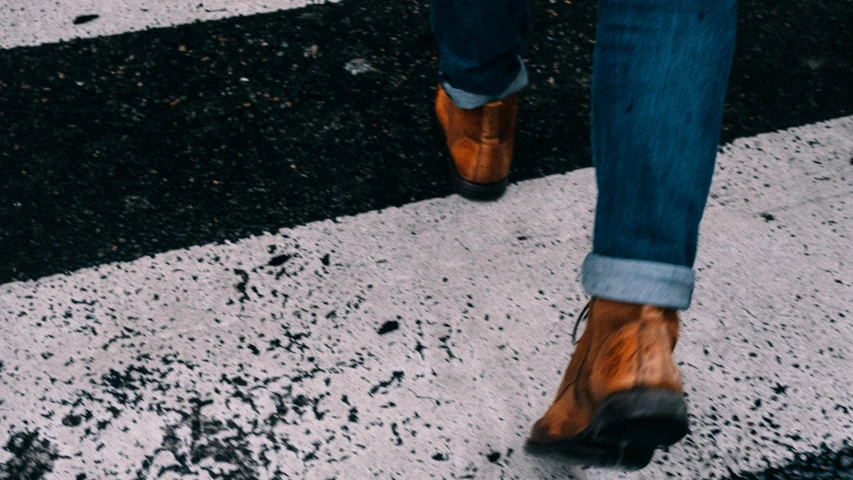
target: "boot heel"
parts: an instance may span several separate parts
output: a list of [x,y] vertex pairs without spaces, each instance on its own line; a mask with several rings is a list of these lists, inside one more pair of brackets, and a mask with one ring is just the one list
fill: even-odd
[[446,136],[434,111],[430,109],[431,127],[433,138],[437,139],[436,144],[441,153],[439,156],[442,161],[446,158],[449,161],[445,162],[448,179],[455,192],[466,199],[477,201],[491,201],[500,198],[506,191],[508,184],[507,177],[493,184],[479,184],[465,180],[459,173],[451,156],[447,151]]
[[614,393],[603,400],[595,412],[590,426],[597,441],[612,443],[626,442],[633,445],[654,448],[673,445],[684,437],[689,431],[686,403],[679,393],[657,389],[635,389],[627,391]]
[[459,174],[454,162],[451,158],[448,168],[448,175],[451,183],[457,193],[466,199],[478,201],[490,201],[498,199],[505,193],[509,180],[505,178],[495,183],[489,184],[480,184],[467,181]]

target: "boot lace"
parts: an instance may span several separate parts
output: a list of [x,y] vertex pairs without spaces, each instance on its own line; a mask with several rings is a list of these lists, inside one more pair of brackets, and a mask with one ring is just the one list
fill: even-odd
[[[594,300],[592,298],[584,307],[578,316],[573,327],[572,338],[574,345],[578,344],[577,336],[578,328],[582,322],[588,319],[590,307],[591,307]],[[588,352],[588,347],[587,350],[584,354],[581,365],[578,369],[575,377],[572,381],[567,383],[558,393],[557,398],[561,398],[571,386],[577,383],[583,369],[583,365],[585,364]],[[578,391],[576,388],[575,394],[577,397]]]
[[589,310],[594,300],[590,300],[585,306],[580,313],[575,322],[572,334],[572,341],[576,346],[578,342],[576,338],[579,326],[584,321],[588,319],[589,315]]

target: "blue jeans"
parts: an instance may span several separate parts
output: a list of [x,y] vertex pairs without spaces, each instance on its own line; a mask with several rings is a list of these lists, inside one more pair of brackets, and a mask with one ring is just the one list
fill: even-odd
[[[696,255],[699,227],[709,191],[720,134],[725,93],[734,51],[736,23],[736,0],[599,0],[591,101],[591,138],[598,193],[592,251],[585,259],[582,270],[582,283],[588,295],[620,301],[681,309],[689,308],[694,285],[693,265]],[[519,59],[524,43],[528,14],[525,0],[432,0],[431,23],[440,49],[439,80],[459,108],[474,108],[522,89],[528,76]]]

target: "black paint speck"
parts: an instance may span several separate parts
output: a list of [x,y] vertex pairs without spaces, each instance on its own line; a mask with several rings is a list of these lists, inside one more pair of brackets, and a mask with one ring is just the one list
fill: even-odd
[[492,452],[488,454],[487,453],[486,458],[492,463],[497,463],[500,458],[501,454],[498,452]]
[[449,455],[441,453],[438,453],[434,455],[433,454],[432,459],[438,461],[446,461],[449,459]]
[[394,320],[386,321],[378,331],[378,335],[383,335],[394,331],[399,328],[399,322]]
[[776,386],[772,387],[772,390],[777,394],[785,394],[787,390],[789,387],[788,386],[784,386],[780,384],[776,384]]
[[371,397],[381,389],[389,386],[395,382],[401,383],[404,376],[404,371],[393,371],[391,379],[386,381],[382,381],[378,384],[372,387],[369,392]]
[[395,439],[395,445],[399,446],[403,444],[402,438],[400,437],[398,429],[397,423],[392,423],[391,426],[392,434],[394,435]]
[[764,212],[766,213],[761,213],[760,215],[766,222],[770,222],[775,220],[775,216],[769,213]]
[[321,259],[322,264],[325,266],[329,266],[330,264],[330,254],[325,254]]
[[79,25],[91,22],[99,18],[100,16],[96,14],[90,14],[88,15],[81,15],[77,17],[73,20],[73,24],[75,25]]
[[235,285],[235,288],[241,295],[239,302],[242,303],[250,298],[249,297],[246,290],[249,279],[249,275],[246,271],[239,269],[234,269],[234,273],[241,277],[241,281]]
[[284,254],[273,257],[268,263],[269,266],[279,266],[285,263],[293,257],[293,255],[287,254]]
[[422,360],[424,357],[424,356],[422,352],[426,349],[426,347],[418,341],[416,347],[415,345],[415,350],[419,355],[420,353]]
[[71,414],[67,414],[62,420],[63,425],[71,427],[75,427],[81,424],[82,420],[82,416]]

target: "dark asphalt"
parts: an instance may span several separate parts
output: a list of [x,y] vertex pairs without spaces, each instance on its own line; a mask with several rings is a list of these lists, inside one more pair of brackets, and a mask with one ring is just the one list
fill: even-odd
[[[423,1],[348,0],[338,4],[65,43],[0,51],[0,282],[24,280],[197,244],[238,239],[250,234],[447,195],[440,146],[431,132],[429,110],[434,90],[435,46],[428,29],[428,11]],[[726,106],[722,141],[853,114],[853,0],[750,0],[741,2],[737,51]],[[588,101],[596,2],[534,0],[533,27],[527,58],[533,82],[521,100],[514,182],[589,166]],[[853,478],[853,452],[849,448],[800,458],[791,465],[758,473],[732,473],[732,479]],[[371,67],[364,74],[352,75],[343,67],[357,58]]]
[[772,467],[762,472],[733,474],[725,480],[848,480],[853,479],[853,447],[848,443],[838,451],[833,451],[822,444],[817,453],[807,454],[798,453],[793,461],[786,465],[779,467]]
[[[0,52],[0,277],[0,281],[29,279],[111,261],[128,260],[157,252],[226,239],[449,194],[437,156],[440,147],[429,129],[429,108],[433,92],[435,47],[428,29],[428,12],[423,2],[353,1],[270,14]],[[853,114],[853,35],[850,28],[851,1],[750,1],[741,3],[739,42],[726,109],[724,140]],[[596,3],[590,0],[569,3],[537,0],[528,58],[533,82],[522,99],[514,181],[589,167],[588,98]],[[343,68],[356,57],[365,60],[373,69],[354,77]]]

